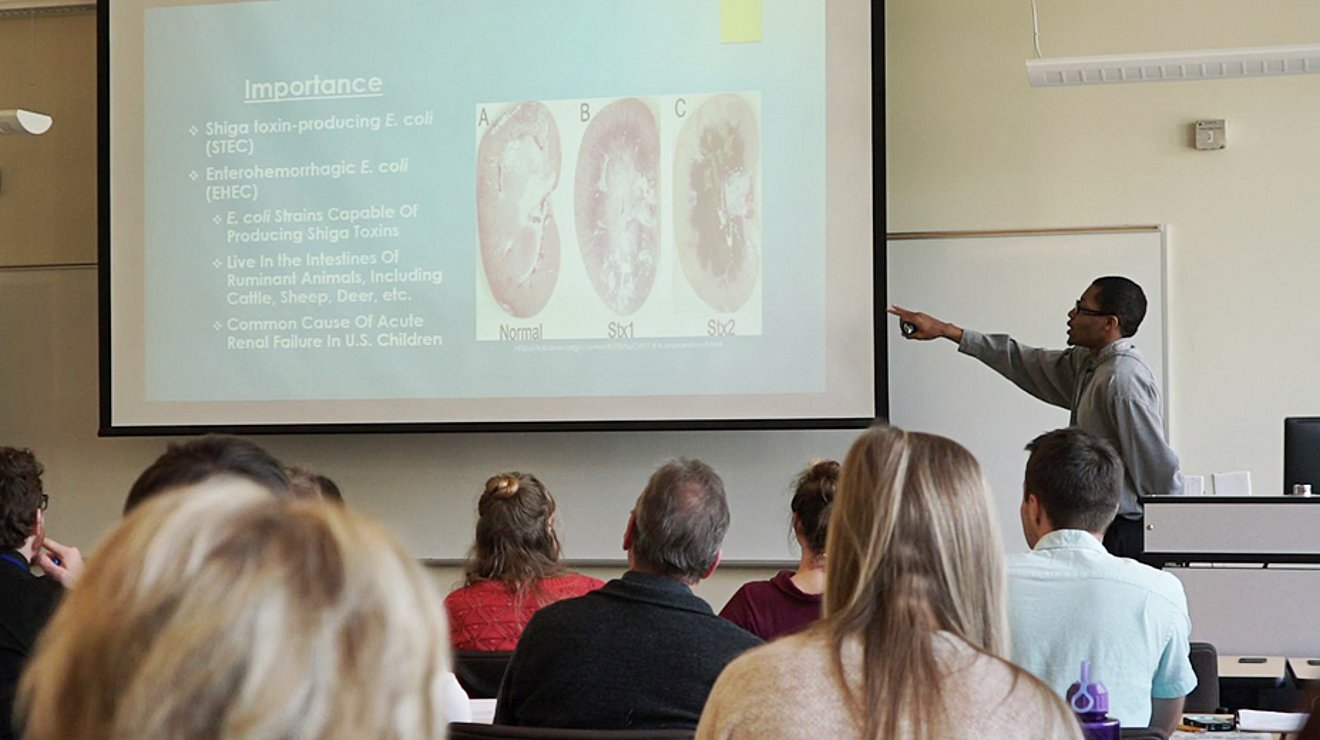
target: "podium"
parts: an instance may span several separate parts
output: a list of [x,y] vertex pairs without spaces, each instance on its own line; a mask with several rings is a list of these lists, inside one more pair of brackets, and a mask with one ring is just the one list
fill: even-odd
[[1145,562],[1158,566],[1179,563],[1320,563],[1320,497],[1277,496],[1218,497],[1214,496],[1172,496],[1144,499]]

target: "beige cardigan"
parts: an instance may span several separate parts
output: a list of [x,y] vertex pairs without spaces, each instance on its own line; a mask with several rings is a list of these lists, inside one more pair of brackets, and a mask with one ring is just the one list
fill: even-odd
[[[748,740],[769,738],[836,739],[861,738],[862,724],[848,709],[831,664],[830,638],[814,630],[783,638],[742,655],[722,672],[707,701],[696,736],[700,740]],[[945,685],[947,727],[943,737],[985,740],[1081,740],[1080,728],[1062,701],[1036,680],[1004,661],[979,652],[950,633],[938,633],[935,644],[939,661],[948,668]],[[850,682],[860,681],[861,646],[859,641],[845,644],[845,670]]]

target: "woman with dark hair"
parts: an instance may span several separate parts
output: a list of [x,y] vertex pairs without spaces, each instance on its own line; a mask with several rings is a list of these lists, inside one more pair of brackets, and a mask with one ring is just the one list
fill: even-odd
[[825,542],[840,467],[837,461],[827,460],[811,464],[797,476],[794,485],[795,492],[791,503],[793,532],[801,550],[801,560],[796,572],[784,570],[768,581],[757,581],[744,584],[725,606],[719,615],[767,641],[781,635],[797,631],[820,618],[822,595],[825,589]]
[[579,596],[604,586],[602,580],[570,572],[562,565],[560,544],[554,528],[555,500],[534,475],[511,472],[490,477],[479,500],[475,541],[465,563],[464,586],[448,595],[444,602],[450,619],[451,640],[455,650],[512,651],[533,613],[543,606],[567,598]]

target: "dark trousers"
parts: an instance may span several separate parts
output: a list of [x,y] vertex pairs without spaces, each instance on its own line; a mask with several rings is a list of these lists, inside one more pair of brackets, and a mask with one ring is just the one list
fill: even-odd
[[1144,551],[1144,527],[1142,519],[1129,519],[1119,515],[1106,530],[1103,539],[1104,546],[1114,556],[1140,559]]

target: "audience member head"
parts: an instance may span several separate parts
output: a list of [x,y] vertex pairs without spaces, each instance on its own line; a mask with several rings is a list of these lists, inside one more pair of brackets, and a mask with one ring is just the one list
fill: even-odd
[[16,550],[23,551],[30,557],[35,551],[40,549],[44,528],[44,509],[46,499],[41,478],[44,470],[30,450],[7,447],[0,447],[0,551]]
[[1121,337],[1131,337],[1136,333],[1146,314],[1147,308],[1147,299],[1140,286],[1128,278],[1119,276],[1106,276],[1094,280],[1092,284],[1098,289],[1096,296],[1097,304],[1103,313],[1115,316],[1118,320]]
[[448,651],[442,608],[419,567],[385,531],[347,508],[275,498],[259,490],[233,491],[203,486],[147,501],[127,517],[92,558],[82,581],[70,592],[44,632],[22,685],[20,698],[29,738],[75,740],[98,738],[329,737],[442,738],[444,733],[442,697]]
[[544,485],[534,475],[517,472],[509,472],[493,476],[487,480],[478,502],[478,515],[475,540],[465,563],[465,583],[469,585],[482,581],[500,581],[519,592],[532,588],[539,580],[560,574],[564,571],[560,558],[561,550],[555,527],[556,502]]
[[296,499],[319,500],[329,501],[338,504],[344,504],[342,493],[334,481],[323,475],[299,466],[289,466],[285,471],[289,481],[289,494]]
[[795,492],[791,504],[794,532],[806,553],[817,558],[824,557],[830,516],[839,476],[840,466],[837,461],[826,460],[813,463],[798,475],[794,483]]
[[719,561],[722,544],[730,519],[722,479],[709,465],[698,460],[680,459],[667,462],[653,473],[635,505],[625,534],[624,549],[628,551],[631,569],[671,578],[692,585],[711,574]]
[[165,452],[139,476],[130,489],[124,508],[125,515],[147,499],[166,492],[208,481],[241,481],[259,486],[279,496],[288,495],[289,479],[281,463],[255,443],[241,438],[219,435],[209,435],[181,443],[170,443]]
[[1025,468],[1023,501],[1020,508],[1024,535],[1029,547],[1034,547],[1039,539],[1055,529],[1081,529],[1101,536],[1117,514],[1123,478],[1123,466],[1116,452],[1107,441],[1078,428],[1063,428],[1040,435],[1025,446],[1030,455]]
[[[942,437],[879,425],[862,434],[852,446],[843,464],[827,545],[827,583],[821,627],[834,636],[836,665],[841,672],[843,643],[859,639],[864,652],[862,686],[850,686],[854,706],[865,717],[866,737],[941,737],[941,671],[932,646],[936,631],[948,631],[983,651],[1002,657],[1007,651],[1003,557],[999,535],[992,516],[988,486],[974,457],[961,445]],[[912,733],[898,733],[905,720],[911,723]]]

